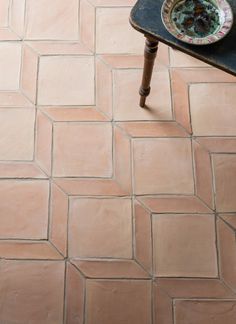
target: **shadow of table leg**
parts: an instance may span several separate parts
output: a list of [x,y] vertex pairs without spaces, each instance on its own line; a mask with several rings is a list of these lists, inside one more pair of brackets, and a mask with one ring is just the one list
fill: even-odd
[[143,72],[142,83],[139,91],[140,97],[141,95],[140,102],[140,107],[145,107],[146,97],[150,94],[150,90],[151,90],[150,86],[152,75],[155,59],[157,54],[158,46],[158,41],[148,36],[146,36],[146,41],[144,53],[144,68]]

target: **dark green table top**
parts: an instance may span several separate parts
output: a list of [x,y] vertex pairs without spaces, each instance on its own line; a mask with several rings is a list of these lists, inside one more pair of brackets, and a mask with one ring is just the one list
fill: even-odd
[[139,0],[133,8],[131,12],[130,21],[132,26],[139,31],[147,35],[150,35],[172,47],[182,51],[207,63],[234,75],[236,76],[236,0],[228,0],[234,12],[234,24],[228,35],[220,41],[214,44],[199,46],[186,44],[174,38],[165,28],[161,19],[161,7],[164,0]]

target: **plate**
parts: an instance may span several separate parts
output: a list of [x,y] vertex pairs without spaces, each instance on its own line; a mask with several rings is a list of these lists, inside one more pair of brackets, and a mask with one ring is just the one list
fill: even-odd
[[229,3],[225,0],[165,0],[162,6],[161,15],[163,23],[167,30],[176,38],[186,43],[197,45],[206,45],[214,43],[220,40],[228,34],[233,24],[233,13]]

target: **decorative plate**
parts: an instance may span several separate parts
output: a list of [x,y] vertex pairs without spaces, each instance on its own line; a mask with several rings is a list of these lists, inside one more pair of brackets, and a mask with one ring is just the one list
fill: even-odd
[[230,30],[233,24],[233,13],[230,6],[226,0],[165,0],[162,7],[161,14],[163,23],[167,30],[176,38],[184,42],[197,45],[205,45],[217,42],[225,36]]

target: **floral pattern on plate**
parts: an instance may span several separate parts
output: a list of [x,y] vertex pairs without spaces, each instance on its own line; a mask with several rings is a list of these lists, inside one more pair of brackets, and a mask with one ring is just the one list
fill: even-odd
[[203,0],[165,0],[162,7],[162,21],[168,31],[176,38],[184,42],[197,45],[205,45],[217,42],[225,36],[231,29],[233,22],[233,15],[231,7],[226,0],[213,0],[209,1]]

